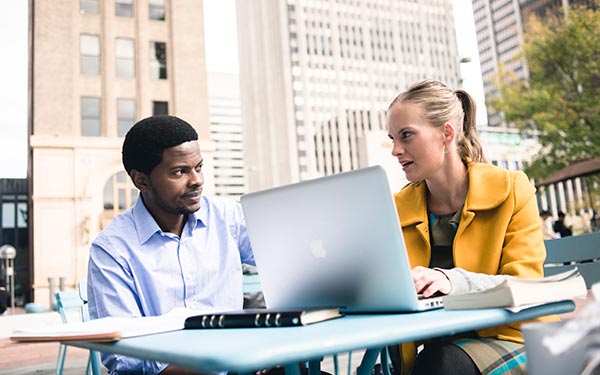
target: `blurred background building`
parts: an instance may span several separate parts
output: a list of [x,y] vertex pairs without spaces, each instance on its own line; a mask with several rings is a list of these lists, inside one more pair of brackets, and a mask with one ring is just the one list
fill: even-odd
[[[195,126],[202,140],[201,147],[209,170],[212,165],[213,146],[210,140],[201,2],[193,0],[122,0],[112,1],[90,0],[70,0],[66,1],[31,1],[30,16],[31,37],[30,126],[30,147],[29,170],[31,201],[29,224],[32,235],[30,246],[33,299],[46,304],[50,303],[49,279],[60,280],[65,287],[72,287],[86,275],[90,242],[115,215],[130,206],[138,194],[123,170],[120,151],[124,135],[135,121],[154,114],[171,114],[180,116]],[[214,192],[209,178],[205,191],[209,194]]]
[[[517,79],[524,80],[529,80],[529,73],[526,60],[522,55],[522,50],[528,19],[533,16],[543,18],[549,15],[558,15],[568,13],[569,7],[575,5],[591,5],[593,1],[587,0],[472,0],[476,31],[485,95],[488,100],[498,94],[493,81],[500,71],[501,66],[506,72],[512,72]],[[495,111],[492,107],[487,106],[489,126],[511,126],[503,121],[502,114]]]
[[[7,244],[13,247],[18,255],[14,259],[13,275],[12,275],[15,287],[14,294],[19,297],[19,304],[31,299],[31,291],[29,287],[30,281],[30,262],[32,258],[29,243],[28,216],[28,205],[29,199],[27,179],[0,179],[0,246]],[[8,281],[11,272],[5,263],[5,259],[0,259],[0,286],[10,288]]]
[[[261,0],[251,1],[237,0],[242,110],[249,189],[254,190],[313,178],[366,166],[378,162],[365,158],[369,153],[366,148],[372,146],[389,150],[386,133],[374,144],[366,141],[366,133],[373,131],[386,131],[385,112],[390,101],[410,84],[425,78],[438,79],[455,88],[459,83],[459,58],[452,14],[452,1],[445,0],[415,1],[389,0],[341,1]],[[396,187],[403,185],[402,181],[393,181]]]
[[225,196],[237,199],[243,194],[247,192],[247,183],[246,179],[247,169],[244,162],[244,147],[243,143],[239,80],[239,75],[234,73],[208,72],[208,104],[211,138],[214,142],[215,148],[213,162],[214,175],[211,180],[214,185],[215,195]]

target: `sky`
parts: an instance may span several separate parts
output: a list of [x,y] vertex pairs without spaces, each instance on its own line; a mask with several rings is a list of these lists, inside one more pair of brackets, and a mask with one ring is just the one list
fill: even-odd
[[[27,170],[27,70],[28,63],[27,50],[27,41],[28,25],[27,12],[28,2],[23,0],[4,2],[0,18],[0,43],[5,51],[11,51],[10,59],[0,59],[0,112],[2,116],[0,123],[0,178],[25,178]],[[237,73],[239,69],[238,58],[235,0],[204,0],[206,58],[207,70],[211,72]],[[473,96],[478,104],[484,102],[483,88],[472,13],[471,0],[454,0],[455,9],[457,35],[459,58],[470,58],[471,62],[460,64],[463,81],[462,87]],[[487,123],[485,104],[478,105],[477,123]]]

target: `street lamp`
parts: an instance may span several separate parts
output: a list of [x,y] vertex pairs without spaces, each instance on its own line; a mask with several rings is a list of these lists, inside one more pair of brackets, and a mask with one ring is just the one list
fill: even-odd
[[7,285],[10,285],[11,307],[11,311],[14,315],[15,310],[14,281],[14,259],[16,256],[16,249],[12,246],[7,244],[0,247],[0,259],[4,259],[6,276],[6,281]]
[[461,64],[469,63],[471,62],[471,58],[469,57],[463,57],[458,60],[459,65],[459,87],[462,87],[463,81],[463,76],[462,71]]

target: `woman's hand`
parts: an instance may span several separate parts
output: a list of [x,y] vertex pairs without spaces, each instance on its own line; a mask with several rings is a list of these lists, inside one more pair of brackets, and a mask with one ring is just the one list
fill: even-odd
[[446,275],[441,271],[420,266],[417,266],[411,270],[412,277],[417,293],[422,293],[423,297],[427,298],[430,297],[436,293],[448,294],[452,288],[452,284]]

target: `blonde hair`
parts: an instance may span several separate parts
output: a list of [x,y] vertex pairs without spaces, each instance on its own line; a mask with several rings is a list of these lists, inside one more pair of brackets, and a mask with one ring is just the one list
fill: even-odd
[[465,163],[468,157],[474,162],[487,162],[482,149],[478,136],[475,119],[476,105],[471,96],[463,90],[452,90],[442,83],[434,80],[425,80],[414,84],[406,91],[397,96],[388,107],[388,111],[397,103],[408,103],[419,105],[423,110],[424,115],[431,126],[441,128],[446,123],[453,119],[457,125],[462,124],[461,128],[456,130],[456,140],[460,157]]

